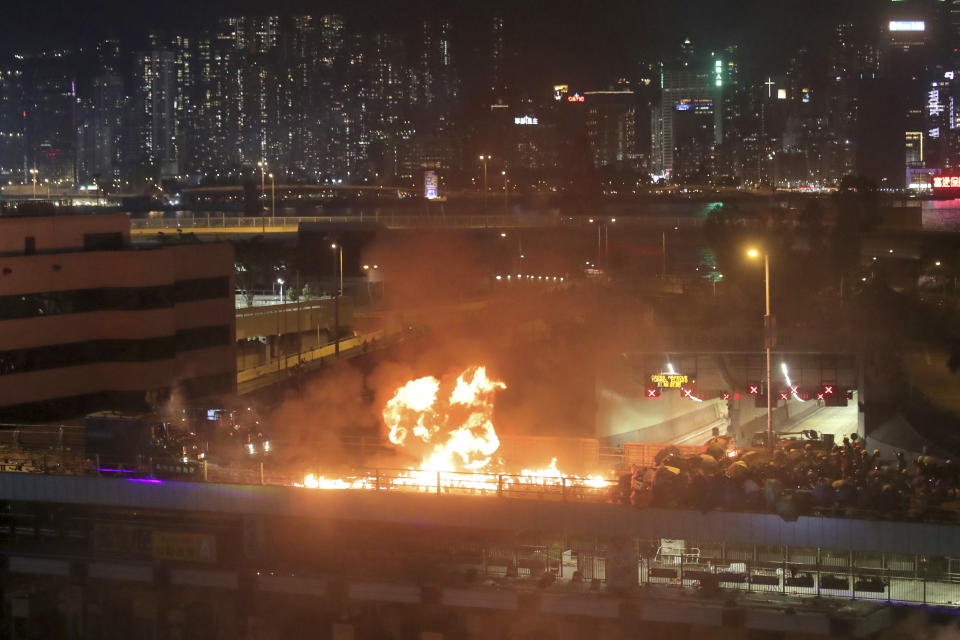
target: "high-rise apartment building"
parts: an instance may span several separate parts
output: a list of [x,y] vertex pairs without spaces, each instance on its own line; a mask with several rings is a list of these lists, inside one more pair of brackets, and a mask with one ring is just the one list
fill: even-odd
[[594,167],[598,168],[609,167],[634,170],[639,169],[640,154],[638,149],[637,128],[638,109],[635,92],[624,83],[610,90],[585,91],[583,95],[585,99],[585,125]]
[[27,181],[29,177],[29,158],[26,145],[25,132],[26,119],[24,115],[24,91],[22,79],[22,69],[18,66],[10,66],[0,69],[0,180],[16,184]]
[[76,90],[75,75],[78,67],[77,52],[64,50],[48,50],[32,56],[23,56],[23,101],[24,135],[27,152],[28,178],[30,169],[36,170],[42,184],[67,185],[75,183],[76,131]]
[[726,66],[721,58],[712,58],[700,66],[692,57],[692,46],[686,41],[683,55],[677,62],[661,65],[660,94],[651,113],[651,172],[669,179],[684,181],[709,179],[716,171],[717,146],[723,141],[723,89]]
[[179,173],[177,115],[176,103],[178,90],[176,56],[173,51],[162,47],[158,38],[152,38],[153,49],[138,54],[135,73],[136,83],[136,112],[138,123],[137,159],[141,173],[140,177],[146,181],[177,177]]

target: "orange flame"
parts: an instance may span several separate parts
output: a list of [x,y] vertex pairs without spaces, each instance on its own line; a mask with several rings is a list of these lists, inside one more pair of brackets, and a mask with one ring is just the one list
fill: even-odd
[[382,414],[390,442],[422,457],[419,466],[393,476],[330,478],[309,474],[299,486],[322,489],[383,489],[398,488],[426,491],[454,488],[479,493],[522,487],[553,488],[558,491],[571,487],[602,490],[611,484],[600,476],[576,476],[563,473],[557,467],[556,457],[545,469],[533,470],[524,469],[519,475],[498,475],[497,468],[502,461],[493,457],[501,445],[493,423],[494,393],[507,387],[503,382],[489,378],[483,365],[464,370],[458,377],[448,397],[441,396],[442,382],[430,376],[409,381],[397,390],[384,407]]
[[390,442],[406,447],[408,435],[412,434],[426,446],[420,469],[430,471],[478,470],[487,467],[500,444],[492,421],[494,391],[507,388],[504,383],[489,379],[483,366],[464,372],[458,377],[446,403],[437,404],[441,383],[434,377],[425,377],[411,381],[396,391],[383,410],[384,423],[388,426]]

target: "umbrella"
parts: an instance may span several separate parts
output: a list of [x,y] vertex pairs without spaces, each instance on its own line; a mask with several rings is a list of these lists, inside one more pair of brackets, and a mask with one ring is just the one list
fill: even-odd
[[762,466],[769,461],[769,457],[766,452],[754,451],[749,451],[744,453],[741,459],[747,466],[752,467]]
[[707,444],[706,450],[706,454],[713,458],[718,460],[724,457],[726,450],[726,446],[715,442],[712,442]]
[[664,448],[657,453],[654,460],[656,465],[662,464],[664,460],[670,457],[675,456],[681,456],[681,451],[675,446],[671,445]]
[[730,478],[741,478],[745,477],[748,471],[748,465],[743,461],[738,461],[731,464],[726,471],[726,476]]
[[701,454],[700,457],[700,465],[702,470],[707,473],[713,473],[718,469],[719,465],[717,458],[716,458],[711,455]]
[[655,477],[655,481],[671,479],[678,477],[680,473],[680,469],[677,467],[666,465],[662,465],[656,469]]

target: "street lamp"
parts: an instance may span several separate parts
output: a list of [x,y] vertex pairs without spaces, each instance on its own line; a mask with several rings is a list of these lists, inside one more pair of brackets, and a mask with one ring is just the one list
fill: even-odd
[[283,299],[283,286],[285,282],[283,278],[279,278],[278,277],[277,282],[279,285],[279,295],[281,303],[282,303]]
[[36,200],[37,198],[37,177],[38,171],[35,167],[29,170],[32,176],[33,190],[33,199]]
[[265,176],[267,165],[265,161],[258,161],[257,165],[260,169],[261,173],[261,200],[265,199]]
[[271,217],[275,217],[275,178],[273,173],[270,173],[269,176],[271,179]]
[[337,243],[331,243],[331,249],[337,250],[339,255],[338,265],[338,278],[339,282],[338,295],[341,296],[343,295],[343,255],[342,246]]
[[338,252],[338,263],[339,287],[337,295],[334,298],[334,324],[335,346],[335,357],[339,358],[340,351],[339,342],[339,300],[343,293],[343,256],[342,245],[338,243],[331,243],[330,247]]
[[[767,443],[769,449],[774,447],[773,435],[771,373],[771,349],[773,341],[773,321],[771,312],[769,254],[766,250],[763,250],[765,291],[765,314],[764,325],[765,333],[764,337],[766,357],[766,384],[767,406]],[[755,248],[747,250],[747,256],[753,259],[760,257],[761,251]]]
[[488,179],[487,166],[488,160],[493,157],[489,155],[480,155],[479,158],[481,162],[483,162],[484,171],[483,192],[484,190],[483,197],[484,213],[486,210],[487,205],[488,185]]
[[504,211],[505,215],[509,215],[509,176],[508,178],[507,173],[504,169],[501,173],[503,177],[504,181]]

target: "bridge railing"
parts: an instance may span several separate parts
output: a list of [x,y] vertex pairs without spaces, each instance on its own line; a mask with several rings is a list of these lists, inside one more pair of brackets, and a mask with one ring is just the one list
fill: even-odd
[[135,231],[159,231],[222,230],[226,231],[259,229],[263,231],[295,230],[304,224],[353,224],[399,228],[449,228],[458,229],[515,228],[570,225],[576,225],[579,219],[551,215],[535,214],[520,216],[496,215],[462,215],[440,216],[405,215],[301,216],[272,216],[240,217],[212,214],[190,214],[173,217],[155,217],[131,219],[131,229]]

